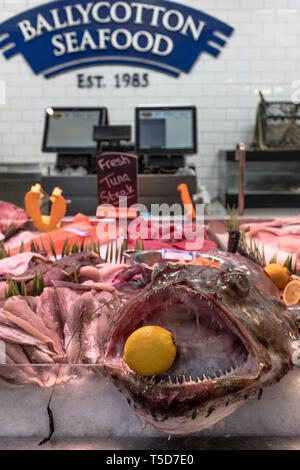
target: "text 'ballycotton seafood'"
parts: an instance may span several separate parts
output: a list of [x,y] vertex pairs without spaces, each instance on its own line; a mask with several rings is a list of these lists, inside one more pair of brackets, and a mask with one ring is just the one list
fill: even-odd
[[[66,28],[74,27],[79,29],[52,35],[53,54],[59,57],[63,55],[81,52],[88,50],[107,50],[110,46],[117,50],[123,51],[132,47],[136,52],[145,53],[150,52],[158,56],[167,56],[171,54],[174,48],[174,43],[168,32],[175,32],[185,36],[192,35],[194,41],[198,41],[206,25],[205,21],[195,19],[190,15],[186,15],[175,9],[168,10],[162,6],[143,4],[134,2],[130,3],[119,1],[111,5],[107,2],[98,2],[93,5],[90,1],[85,7],[81,4],[70,5],[60,8],[51,9],[47,18],[41,14],[37,14],[35,19],[27,19],[17,23],[25,42],[29,42],[47,33],[53,33]],[[86,29],[82,31],[80,25],[91,25]],[[168,34],[155,31],[157,27]],[[136,30],[135,25],[141,25],[141,30]],[[96,23],[106,27],[95,28]],[[116,28],[121,23],[124,27]],[[150,26],[152,31],[147,30]]]
[[135,51],[144,53],[149,52],[158,56],[166,56],[172,53],[174,46],[173,41],[167,36],[162,35],[158,33],[154,35],[146,31],[139,31],[133,34],[128,30],[122,28],[112,31],[108,28],[105,28],[96,30],[96,37],[88,30],[84,31],[80,40],[76,31],[55,35],[52,39],[52,44],[54,48],[53,52],[56,57],[79,52],[83,52],[87,50],[107,50],[109,41],[113,48],[117,50],[124,51],[132,47]]

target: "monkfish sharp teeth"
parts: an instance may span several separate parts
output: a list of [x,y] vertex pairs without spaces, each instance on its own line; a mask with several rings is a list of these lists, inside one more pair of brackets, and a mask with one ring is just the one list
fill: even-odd
[[[160,430],[169,434],[185,434],[201,430],[213,425],[243,403],[249,389],[257,390],[275,382],[277,378],[283,376],[292,366],[288,333],[292,328],[294,337],[298,337],[298,330],[292,324],[293,319],[284,312],[284,306],[274,300],[275,290],[261,269],[246,258],[219,251],[215,253],[218,267],[173,265],[164,262],[154,271],[151,282],[137,298],[129,301],[119,314],[118,322],[109,337],[106,355],[114,358],[124,338],[141,325],[147,309],[147,324],[157,325],[170,330],[174,337],[177,350],[176,359],[167,374],[148,379],[146,383],[139,378],[134,389],[121,371],[119,381],[125,392],[132,395],[135,413]],[[221,413],[214,413],[216,405]],[[148,383],[148,390],[143,386]]]

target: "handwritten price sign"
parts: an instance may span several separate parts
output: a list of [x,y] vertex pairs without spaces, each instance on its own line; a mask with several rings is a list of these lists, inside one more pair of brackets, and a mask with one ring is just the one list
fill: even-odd
[[134,155],[118,153],[103,153],[97,158],[98,180],[98,186],[99,204],[110,204],[114,206],[118,206],[120,197],[127,197],[128,205],[136,204],[138,199],[137,182],[137,157]]

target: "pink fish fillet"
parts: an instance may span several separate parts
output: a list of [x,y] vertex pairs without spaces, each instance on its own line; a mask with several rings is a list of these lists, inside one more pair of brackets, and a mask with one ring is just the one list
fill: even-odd
[[36,311],[37,315],[41,317],[46,327],[58,335],[62,343],[64,339],[63,330],[63,323],[60,314],[56,289],[50,288],[45,288],[41,296],[37,297],[37,306]]
[[[17,248],[24,244],[28,243],[35,238],[40,237],[40,232],[21,231],[21,232],[15,235],[5,242],[5,249],[8,250],[12,250]],[[1,233],[0,236],[1,237]]]
[[4,306],[8,318],[17,325],[46,344],[54,354],[62,355],[62,350],[60,338],[55,331],[53,331],[46,327],[41,317],[34,312],[29,306],[23,297],[16,296],[8,299],[7,300]]
[[299,225],[300,223],[300,214],[299,216],[291,218],[280,218],[269,221],[257,223],[246,223],[241,225],[240,228],[242,230],[251,230],[253,233],[258,230],[269,227],[280,226]]
[[299,250],[300,246],[300,230],[294,231],[291,227],[291,231],[287,226],[283,229],[262,229],[261,231],[257,231],[253,236],[252,232],[247,233],[247,237],[246,238],[250,240],[251,236],[257,241],[261,242],[265,246],[267,246],[280,249],[290,254],[295,253]]
[[0,276],[3,275],[11,274],[15,276],[20,276],[26,273],[29,268],[30,263],[33,258],[37,258],[46,262],[49,262],[49,260],[43,256],[36,253],[23,253],[7,258],[0,260]]
[[24,346],[32,346],[38,348],[42,351],[47,353],[49,351],[46,345],[41,341],[37,338],[31,335],[20,327],[15,324],[6,314],[10,312],[6,312],[2,309],[0,309],[0,340],[10,343],[23,345]]
[[[298,246],[298,251],[300,243],[299,237],[296,242],[296,246],[291,247],[291,240],[289,236],[286,245],[286,241],[279,238],[270,236],[269,238],[259,239],[261,238],[254,238],[260,252],[264,251],[265,256],[266,264],[269,264],[275,255],[278,263],[283,264],[292,253],[296,253],[298,252],[293,250]],[[227,247],[228,239],[228,233],[217,234],[218,236]],[[246,239],[249,246],[250,244],[250,239]],[[300,261],[300,255],[299,258]]]
[[63,322],[64,344],[64,349],[66,353],[68,361],[67,362],[71,364],[75,364],[78,362],[80,353],[80,342],[82,326],[82,311],[80,302],[76,301],[79,299],[79,295],[72,290],[67,288],[57,288],[57,295],[61,318]]

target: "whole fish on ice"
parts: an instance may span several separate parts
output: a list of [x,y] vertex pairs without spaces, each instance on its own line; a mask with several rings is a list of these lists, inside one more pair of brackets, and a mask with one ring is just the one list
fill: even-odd
[[[94,257],[80,259],[76,256],[62,260],[64,272],[72,274],[75,261],[81,270],[84,284],[61,281],[57,281],[57,286],[46,288],[40,297],[18,296],[3,301],[0,311],[0,340],[8,343],[7,356],[9,364],[27,364],[26,372],[0,367],[0,379],[10,384],[33,383],[31,365],[38,363],[91,364],[91,370],[103,370],[126,398],[133,411],[147,423],[168,434],[186,434],[211,427],[233,412],[250,398],[260,398],[263,388],[278,381],[292,368],[293,342],[298,339],[297,312],[288,311],[278,297],[277,289],[259,266],[244,257],[219,251],[207,251],[220,267],[159,264],[154,272],[151,283],[146,286],[138,266],[120,267],[114,272]],[[123,362],[124,344],[133,331],[145,325],[160,325],[173,333],[178,353],[175,362],[166,373],[150,378],[141,377],[130,370]],[[34,381],[44,387],[56,383],[56,375],[52,377],[36,377]],[[54,267],[46,261],[27,259],[33,272],[37,264]],[[9,264],[4,266],[6,278],[14,268]],[[104,289],[102,284],[105,279],[109,279],[109,289]],[[117,295],[120,290],[128,300]]]
[[[154,272],[151,284],[123,307],[112,323],[106,342],[105,354],[102,359],[113,382],[124,395],[135,414],[154,427],[169,434],[185,434],[209,428],[233,412],[250,398],[261,396],[263,388],[280,380],[292,367],[293,341],[299,338],[295,319],[278,298],[270,294],[275,293],[273,284],[255,264],[240,256],[219,252],[210,253],[221,261],[220,268],[204,266],[159,265]],[[132,332],[144,325],[159,325],[173,332],[177,346],[178,357],[167,372],[159,376],[148,378],[137,375],[126,367],[122,360],[125,342]]]

